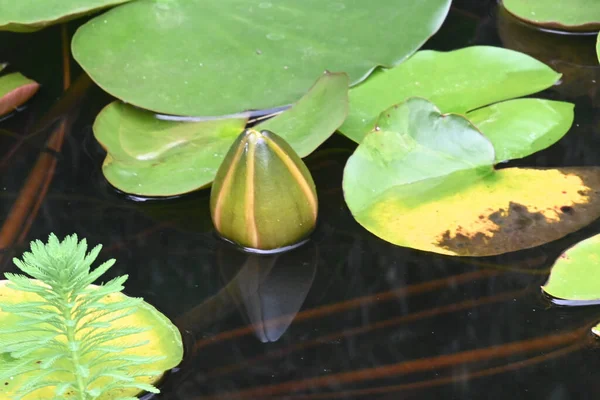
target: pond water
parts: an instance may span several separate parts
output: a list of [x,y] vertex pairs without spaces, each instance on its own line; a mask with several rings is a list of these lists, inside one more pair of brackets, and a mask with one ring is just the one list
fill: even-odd
[[[114,190],[102,177],[101,166],[105,153],[92,136],[93,117],[112,99],[84,78],[75,62],[71,62],[72,89],[63,96],[61,30],[55,27],[30,35],[0,33],[0,59],[43,85],[42,90],[24,110],[0,122],[0,216],[4,221],[0,242],[12,235],[16,243],[0,252],[2,272],[15,270],[9,258],[24,251],[29,241],[54,232],[60,237],[73,232],[105,247],[100,258],[117,258],[112,275],[129,274],[125,293],[143,297],[171,318],[181,328],[187,349],[184,363],[162,383],[160,399],[405,399],[417,398],[474,399],[534,398],[559,400],[597,398],[600,387],[600,344],[589,331],[600,318],[600,307],[557,307],[539,291],[555,258],[566,248],[600,231],[600,220],[562,239],[540,247],[496,257],[478,258],[446,257],[394,246],[376,238],[356,223],[344,203],[341,188],[342,167],[355,145],[340,136],[334,137],[306,160],[317,184],[320,203],[319,226],[308,244],[277,257],[247,256],[218,238],[213,231],[208,208],[208,190],[163,201],[130,198]],[[426,44],[425,48],[447,50],[479,44],[507,47],[529,53],[565,74],[561,84],[535,96],[576,102],[576,121],[568,134],[551,148],[510,164],[542,167],[600,165],[600,104],[598,94],[600,72],[594,55],[594,37],[559,36],[531,30],[500,13],[494,0],[457,0],[441,31]],[[46,194],[43,185],[27,193],[24,188],[49,171],[56,159],[56,168]],[[60,152],[44,149],[47,138],[61,130],[64,123],[65,140]],[[7,229],[14,204],[25,209],[25,219]],[[68,25],[71,35],[80,21]],[[31,175],[37,162],[43,166]]]

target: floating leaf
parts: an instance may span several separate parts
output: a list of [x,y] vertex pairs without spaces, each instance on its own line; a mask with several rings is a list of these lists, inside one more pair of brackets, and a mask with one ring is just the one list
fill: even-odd
[[503,0],[503,5],[507,10],[518,18],[529,23],[547,28],[571,31],[594,31],[600,29],[600,2],[595,0]]
[[98,85],[117,98],[146,109],[170,114],[211,116],[232,114],[248,110],[268,109],[293,103],[305,94],[317,76],[326,70],[348,72],[352,84],[362,81],[379,65],[390,67],[403,61],[421,46],[441,25],[449,9],[451,0],[374,0],[369,2],[344,0],[289,0],[250,2],[243,0],[148,0],[133,2],[114,9],[90,21],[79,29],[73,39],[73,53],[75,58]]
[[211,182],[225,154],[246,123],[246,118],[237,118],[198,122],[175,122],[158,119],[153,113],[117,102],[112,102],[98,116],[93,126],[95,137],[108,152],[103,164],[103,174],[110,183],[118,189],[127,193],[149,196],[166,196],[184,193],[203,187]]
[[558,141],[571,127],[574,117],[574,105],[570,103],[528,98],[507,101],[499,103],[470,112],[466,116],[494,145],[496,160],[498,162],[524,157],[546,148]]
[[[179,331],[167,318],[148,303],[142,302],[134,313],[111,322],[112,329],[128,328],[132,326],[152,328],[150,330],[120,338],[119,346],[126,346],[147,340],[148,343],[138,347],[131,347],[122,352],[122,356],[164,357],[147,366],[154,371],[166,371],[176,366],[181,361],[183,354],[183,348]],[[39,301],[40,297],[35,293],[13,290],[6,285],[8,281],[2,280],[0,284],[0,295],[6,304],[21,304]],[[0,384],[0,398],[13,398],[19,387],[35,378],[39,373],[39,367],[31,372],[23,375],[16,376],[8,382]],[[24,318],[0,310],[0,326],[7,328],[18,323]],[[23,398],[24,400],[45,399],[54,398],[54,388],[50,386]],[[98,400],[108,400],[118,397],[135,396],[140,390],[134,387],[129,389],[121,389],[109,397],[103,396]],[[121,293],[112,293],[100,301],[107,303],[123,301],[127,296]],[[10,363],[19,362],[5,353],[0,353],[2,370],[10,368]],[[153,376],[136,378],[139,382],[156,383],[162,376],[162,372],[158,372]],[[45,379],[67,380],[63,372],[54,372]],[[31,326],[27,337],[32,339],[39,334],[34,330],[35,326]],[[66,400],[74,398],[72,390],[63,395]],[[100,378],[94,386],[102,385],[107,383],[106,378]],[[108,315],[93,322],[100,322],[115,315]],[[8,334],[2,334],[2,340],[9,340]],[[58,366],[68,360],[57,361]],[[134,376],[136,370],[130,372]],[[41,357],[40,361],[47,361]]]
[[475,46],[449,52],[421,51],[417,53],[406,62],[392,69],[381,70],[364,83],[350,90],[349,95],[349,115],[339,131],[358,143],[375,125],[376,120],[382,111],[413,96],[426,98],[436,104],[443,112],[464,113],[497,102],[534,93],[551,86],[559,79],[560,75],[544,64],[524,54],[500,48],[484,46]]
[[533,247],[552,241],[577,230],[600,216],[600,168],[529,169],[513,168],[494,170],[495,155],[492,143],[463,117],[458,115],[442,115],[433,104],[423,99],[413,98],[383,113],[378,123],[379,128],[367,135],[350,158],[345,168],[343,186],[345,199],[356,220],[367,229],[381,238],[395,244],[443,254],[467,256],[488,256]]
[[546,283],[542,288],[544,292],[556,298],[560,299],[583,302],[600,301],[600,235],[596,235],[578,243],[567,250],[557,259],[552,268],[551,273]]
[[25,77],[19,73],[12,73],[1,77],[0,78],[0,116],[10,113],[30,99],[39,89],[39,83]]
[[[103,174],[113,186],[127,193],[149,196],[169,196],[188,192],[210,185],[222,161],[233,142],[243,129],[247,119],[243,117],[192,122],[183,122],[159,119],[153,113],[114,101],[98,115],[94,125],[94,135],[108,153],[103,166]],[[328,73],[321,76],[308,93],[290,109],[272,119],[257,125],[257,130],[270,127],[282,137],[303,157],[311,153],[341,125],[346,115],[347,107],[348,76],[342,73]]]
[[131,0],[22,0],[0,0],[0,30],[6,30],[20,32],[34,31],[56,23],[67,21],[92,12],[129,1]]

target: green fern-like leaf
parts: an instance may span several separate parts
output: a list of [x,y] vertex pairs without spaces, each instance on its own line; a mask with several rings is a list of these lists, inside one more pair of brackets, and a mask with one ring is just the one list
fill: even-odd
[[[40,297],[39,301],[33,301],[22,304],[8,304],[0,301],[0,308],[5,312],[16,314],[21,320],[13,326],[0,328],[0,349],[14,361],[0,366],[0,381],[24,374],[35,374],[17,392],[18,399],[43,388],[53,387],[55,398],[65,398],[66,393],[74,394],[74,398],[80,400],[94,400],[114,390],[132,388],[158,393],[157,388],[137,379],[155,375],[157,371],[146,369],[148,364],[155,362],[160,358],[128,355],[121,354],[126,348],[118,343],[120,339],[144,332],[146,328],[132,327],[112,327],[112,323],[135,312],[143,299],[129,298],[116,302],[102,302],[108,296],[121,291],[127,276],[115,278],[100,286],[92,286],[116,261],[110,260],[92,270],[91,266],[99,254],[101,246],[97,246],[88,253],[86,239],[79,241],[76,235],[67,236],[62,242],[52,233],[46,244],[38,241],[31,242],[31,251],[24,254],[22,259],[13,259],[16,266],[34,279],[18,274],[5,273],[11,289],[34,293]],[[145,343],[127,343],[127,348],[139,346]],[[64,378],[57,381],[57,375]]]

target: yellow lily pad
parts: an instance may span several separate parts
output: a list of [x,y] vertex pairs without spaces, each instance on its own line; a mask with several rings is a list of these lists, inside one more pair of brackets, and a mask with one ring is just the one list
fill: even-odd
[[[137,377],[137,381],[150,384],[156,384],[162,377],[164,373],[159,371],[166,371],[178,365],[182,359],[183,353],[182,339],[179,330],[173,325],[169,319],[148,303],[142,302],[134,313],[111,322],[112,328],[141,327],[152,328],[145,332],[125,336],[108,343],[114,345],[124,345],[147,341],[145,345],[129,348],[120,355],[124,356],[131,355],[155,356],[163,358],[147,366],[150,370],[158,371],[155,375],[146,377]],[[2,280],[0,284],[0,298],[3,303],[14,304],[42,301],[41,297],[36,294],[12,289],[8,285],[8,281]],[[37,376],[39,369],[25,374],[17,376],[5,382],[0,382],[0,399],[12,399],[20,386]],[[25,396],[21,400],[46,400],[55,398],[54,386],[40,389]],[[130,388],[110,391],[98,400],[109,400],[124,397],[133,397],[139,393],[139,389]],[[5,312],[0,309],[0,326],[9,327],[23,320],[23,318],[14,314]],[[121,293],[114,293],[105,297],[102,302],[108,303],[119,302],[128,297]],[[73,381],[65,372],[56,372],[47,378],[59,381]],[[10,363],[17,361],[7,353],[0,353],[3,368],[10,368]],[[109,382],[108,378],[99,378],[90,388],[101,387]],[[75,399],[74,394],[67,391],[62,398],[67,399]],[[58,370],[64,360],[58,360],[55,365]],[[101,322],[108,317],[94,319],[95,323]],[[39,364],[45,359],[40,355]],[[32,332],[28,335],[36,335]]]

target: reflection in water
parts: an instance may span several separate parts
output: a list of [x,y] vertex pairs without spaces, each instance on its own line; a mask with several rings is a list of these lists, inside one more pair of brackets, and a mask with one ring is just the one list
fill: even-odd
[[219,267],[228,292],[233,297],[242,316],[253,328],[255,334],[261,342],[275,342],[286,332],[302,305],[312,285],[315,276],[318,253],[316,245],[310,242],[300,247],[283,253],[271,255],[248,254],[232,251],[232,246],[223,246],[219,254]]

